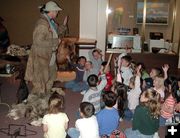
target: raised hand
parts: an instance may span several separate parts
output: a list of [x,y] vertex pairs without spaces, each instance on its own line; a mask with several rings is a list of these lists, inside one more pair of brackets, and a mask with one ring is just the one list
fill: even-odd
[[163,71],[166,72],[169,70],[169,65],[168,64],[164,64],[164,66],[162,66]]
[[168,75],[167,73],[169,69],[169,65],[168,64],[164,64],[164,66],[162,66],[162,67],[164,74],[164,79],[167,79]]

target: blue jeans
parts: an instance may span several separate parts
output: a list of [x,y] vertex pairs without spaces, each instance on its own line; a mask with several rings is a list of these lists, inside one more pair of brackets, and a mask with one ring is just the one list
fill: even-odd
[[133,117],[133,112],[129,109],[125,109],[124,114],[124,118],[122,118],[128,121],[131,121]]
[[86,82],[77,82],[73,80],[73,81],[66,82],[65,84],[65,88],[70,89],[74,92],[80,92],[84,90],[88,90],[89,88],[89,87]]
[[79,138],[80,134],[80,132],[75,128],[69,128],[67,134],[72,138]]
[[160,116],[159,121],[159,125],[161,126],[165,126],[166,120],[168,119],[161,117],[163,116]]
[[124,131],[126,132],[124,132],[127,138],[153,138],[154,134],[152,135],[145,135],[141,133],[137,130],[132,130],[132,128],[129,128]]

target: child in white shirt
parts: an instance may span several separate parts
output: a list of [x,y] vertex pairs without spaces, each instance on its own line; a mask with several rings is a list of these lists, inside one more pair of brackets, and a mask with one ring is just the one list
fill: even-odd
[[94,116],[95,109],[93,105],[94,104],[92,104],[88,102],[82,102],[80,105],[80,114],[82,118],[77,120],[75,123],[75,127],[77,128],[70,128],[68,131],[68,135],[72,138],[100,138],[99,135],[98,123],[96,117],[97,116]]
[[134,111],[137,105],[139,105],[139,99],[141,92],[141,85],[140,80],[141,72],[140,74],[141,66],[140,64],[137,68],[137,72],[135,76],[133,76],[130,80],[129,87],[132,88],[128,91],[127,95],[128,93],[128,108],[132,111],[130,112],[134,113]]
[[102,91],[105,87],[107,83],[106,75],[104,74],[100,75],[100,77],[101,81],[99,85],[98,84],[98,76],[94,74],[93,74],[89,76],[87,80],[89,87],[89,89],[84,95],[82,102],[89,102],[93,104],[95,108],[95,112],[96,114],[99,110],[100,112],[101,107],[100,103],[101,99],[101,93]]
[[153,82],[154,87],[154,91],[155,90],[160,94],[161,98],[161,102],[163,102],[164,101],[165,93],[164,79],[164,77],[160,75],[158,76],[156,76]]
[[44,138],[58,138],[56,137],[62,138],[66,138],[66,130],[68,126],[68,122],[69,120],[66,114],[66,113],[63,112],[64,104],[64,97],[55,92],[56,93],[53,93],[49,100],[49,113],[43,117],[43,121],[42,122],[43,124]]
[[121,53],[123,54],[119,55],[118,62],[118,70],[117,79],[119,75],[120,72],[120,75],[122,78],[123,85],[124,84],[128,86],[129,85],[129,81],[132,76],[133,76],[132,69],[130,67],[132,58],[128,55],[125,53]]

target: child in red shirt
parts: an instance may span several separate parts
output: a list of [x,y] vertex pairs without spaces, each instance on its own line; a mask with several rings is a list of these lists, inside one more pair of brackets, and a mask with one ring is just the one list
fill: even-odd
[[[107,71],[105,73],[106,75],[107,83],[104,89],[104,91],[110,91],[113,83],[113,77],[110,71],[110,67],[108,64]],[[103,73],[105,68],[106,67],[107,63],[106,61],[105,61],[103,62],[102,62],[99,74],[97,75],[100,76],[102,71]],[[99,81],[99,83],[100,83],[100,82]]]

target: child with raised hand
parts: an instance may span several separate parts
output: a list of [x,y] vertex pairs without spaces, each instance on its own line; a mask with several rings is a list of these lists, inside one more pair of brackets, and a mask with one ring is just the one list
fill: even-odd
[[96,48],[94,49],[93,49],[88,52],[89,58],[89,59],[92,63],[95,70],[96,68],[96,71],[94,72],[98,72],[100,70],[101,64],[103,60],[102,59],[102,51],[100,49]]
[[[166,120],[172,119],[170,120],[172,120],[173,114],[174,116],[176,102],[178,97],[177,91],[178,89],[178,82],[176,78],[174,77],[169,77],[165,80],[164,84],[165,84],[166,91],[165,89],[165,96],[166,94],[164,102],[161,107],[161,113],[160,122],[160,126],[164,126],[166,122]],[[170,121],[171,124],[173,122],[171,121]]]
[[131,77],[129,85],[130,89],[130,91],[129,89],[127,93],[128,97],[128,108],[133,114],[134,112],[134,111],[137,105],[139,105],[139,99],[141,92],[141,83],[140,81],[141,73],[140,71],[142,66],[140,64],[137,68],[135,76]]
[[151,89],[147,89],[147,90],[143,92],[140,98],[140,105],[137,106],[133,117],[132,128],[126,129],[125,132],[127,138],[153,138],[154,134],[158,131],[159,125],[160,106],[160,94],[155,91],[156,90]]
[[99,135],[101,136],[105,135],[110,136],[110,135],[114,130],[118,129],[119,123],[119,115],[117,109],[113,107],[116,104],[117,96],[114,92],[110,91],[105,91],[107,92],[104,92],[103,96],[103,100],[105,104],[105,108],[98,112],[96,116],[97,118],[99,129]]
[[133,72],[130,66],[131,66],[131,62],[132,60],[131,56],[130,56],[125,53],[121,53],[123,54],[119,55],[118,60],[118,65],[117,78],[121,78],[120,77],[123,79],[119,80],[121,79],[116,80],[120,82],[120,81],[124,84],[128,86],[129,85],[129,81],[130,79],[133,75],[132,71]]
[[150,77],[149,78],[145,78],[144,81],[144,85],[145,83],[144,88],[145,89],[154,87],[153,86],[153,82],[156,76],[161,75],[162,75],[162,71],[161,68],[155,68],[157,67],[153,68],[152,68],[149,75]]
[[68,122],[69,120],[66,114],[66,113],[63,112],[64,106],[64,97],[55,92],[56,93],[53,93],[49,100],[48,105],[49,103],[49,109],[48,114],[46,114],[43,118],[42,124],[43,123],[44,138],[57,138],[57,137],[61,138],[65,138],[66,136],[66,130],[68,127]]
[[72,61],[70,61],[68,56],[67,58],[72,65],[74,68],[76,72],[76,76],[75,80],[70,81],[65,83],[65,88],[70,89],[74,92],[79,92],[87,89],[88,87],[87,85],[83,83],[83,78],[85,70],[84,68],[85,66],[86,61],[86,57],[82,56],[81,55],[78,59],[77,64],[74,64],[70,62]]
[[[99,77],[101,74],[101,72],[104,72],[106,76],[107,82],[106,87],[105,85],[104,91],[110,91],[113,83],[113,77],[110,71],[110,67],[111,66],[107,65],[107,61],[103,61],[105,62],[102,62],[100,71],[98,75]],[[107,66],[107,70],[105,71],[104,71],[106,66]]]
[[75,126],[77,128],[70,128],[68,131],[68,135],[72,138],[99,138],[99,133],[98,124],[95,114],[94,116],[95,110],[94,105],[88,102],[82,102],[80,105],[80,109],[79,109],[81,118],[77,120],[76,119]]
[[163,102],[165,97],[165,89],[164,82],[167,78],[168,76],[168,72],[167,74],[169,67],[168,63],[167,65],[166,63],[163,67],[162,65],[163,74],[155,76],[154,79],[153,83],[154,87],[155,90],[159,93],[161,97],[161,101]]
[[153,82],[154,88],[152,88],[158,92],[156,93],[159,93],[161,97],[161,102],[164,102],[165,94],[164,78],[164,76],[160,75],[155,77]]

